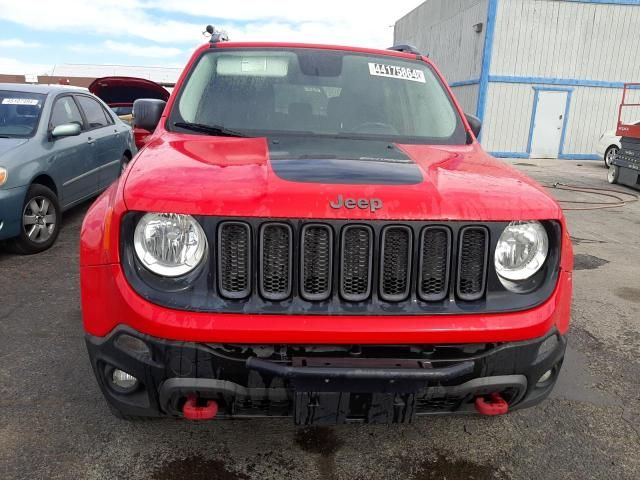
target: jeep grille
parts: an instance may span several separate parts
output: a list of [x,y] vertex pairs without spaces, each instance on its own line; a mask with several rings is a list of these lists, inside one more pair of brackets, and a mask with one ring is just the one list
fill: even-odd
[[[303,224],[299,231],[299,246],[291,226],[285,223],[267,222],[259,225],[256,242],[252,242],[252,229],[248,223],[223,221],[218,228],[218,285],[221,296],[230,299],[242,299],[251,295],[253,275],[257,277],[257,287],[264,300],[283,301],[293,295],[294,278],[298,269],[299,295],[307,301],[316,302],[327,301],[335,292],[345,301],[355,303],[367,301],[373,293],[374,264],[378,261],[376,295],[385,302],[395,303],[407,300],[414,284],[417,297],[426,302],[443,301],[449,293],[452,258],[452,232],[447,226],[426,226],[416,233],[418,244],[414,249],[414,233],[411,227],[403,225],[388,225],[381,229],[377,239],[371,226],[358,224],[347,224],[335,229],[331,224],[317,223]],[[460,230],[457,277],[454,291],[459,299],[467,301],[477,300],[483,297],[486,284],[488,247],[488,231],[482,226],[467,226]],[[257,257],[256,274],[252,274],[252,259]],[[253,251],[253,244],[258,245],[258,252]],[[295,258],[294,252],[299,252],[299,259]],[[334,237],[338,247],[334,249]]]

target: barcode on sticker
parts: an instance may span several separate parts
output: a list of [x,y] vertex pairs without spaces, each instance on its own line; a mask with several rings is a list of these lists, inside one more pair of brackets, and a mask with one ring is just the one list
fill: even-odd
[[39,101],[37,99],[19,98],[5,98],[2,100],[2,104],[11,105],[38,105]]
[[426,83],[424,72],[419,69],[415,69],[404,67],[374,63],[368,63],[369,67],[370,75],[402,79],[424,83]]

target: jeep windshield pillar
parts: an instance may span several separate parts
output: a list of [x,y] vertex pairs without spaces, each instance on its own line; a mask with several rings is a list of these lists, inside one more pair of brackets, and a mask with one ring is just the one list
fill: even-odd
[[224,42],[205,44],[194,53],[152,133],[127,173],[90,208],[83,225],[81,243],[81,288],[86,342],[93,371],[112,412],[123,419],[167,416],[198,420],[287,415],[297,424],[402,423],[423,415],[465,413],[498,415],[537,404],[549,394],[557,380],[565,352],[572,292],[572,249],[564,217],[557,203],[531,180],[483,152],[465,116],[433,62],[410,49],[381,50],[317,45]]

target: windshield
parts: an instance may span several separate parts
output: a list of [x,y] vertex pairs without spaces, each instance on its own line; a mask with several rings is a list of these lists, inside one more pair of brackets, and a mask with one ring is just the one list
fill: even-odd
[[354,52],[305,49],[277,50],[218,49],[205,52],[192,68],[172,110],[167,125],[168,129],[184,131],[184,123],[221,127],[250,135],[297,134],[349,137],[362,139],[379,138],[407,143],[466,144],[467,134],[449,96],[431,67],[424,62],[407,60],[391,56],[362,54]]
[[30,137],[35,133],[46,96],[47,95],[25,92],[19,92],[4,90],[0,90],[0,137]]

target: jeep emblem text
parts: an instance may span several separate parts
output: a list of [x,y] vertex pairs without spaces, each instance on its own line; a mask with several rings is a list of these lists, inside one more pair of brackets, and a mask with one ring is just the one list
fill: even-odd
[[329,203],[332,209],[338,209],[343,207],[348,209],[352,209],[356,208],[365,209],[369,208],[372,213],[382,208],[383,204],[382,200],[374,198],[370,199],[359,199],[347,198],[343,199],[342,195],[338,195],[337,201],[330,201]]

